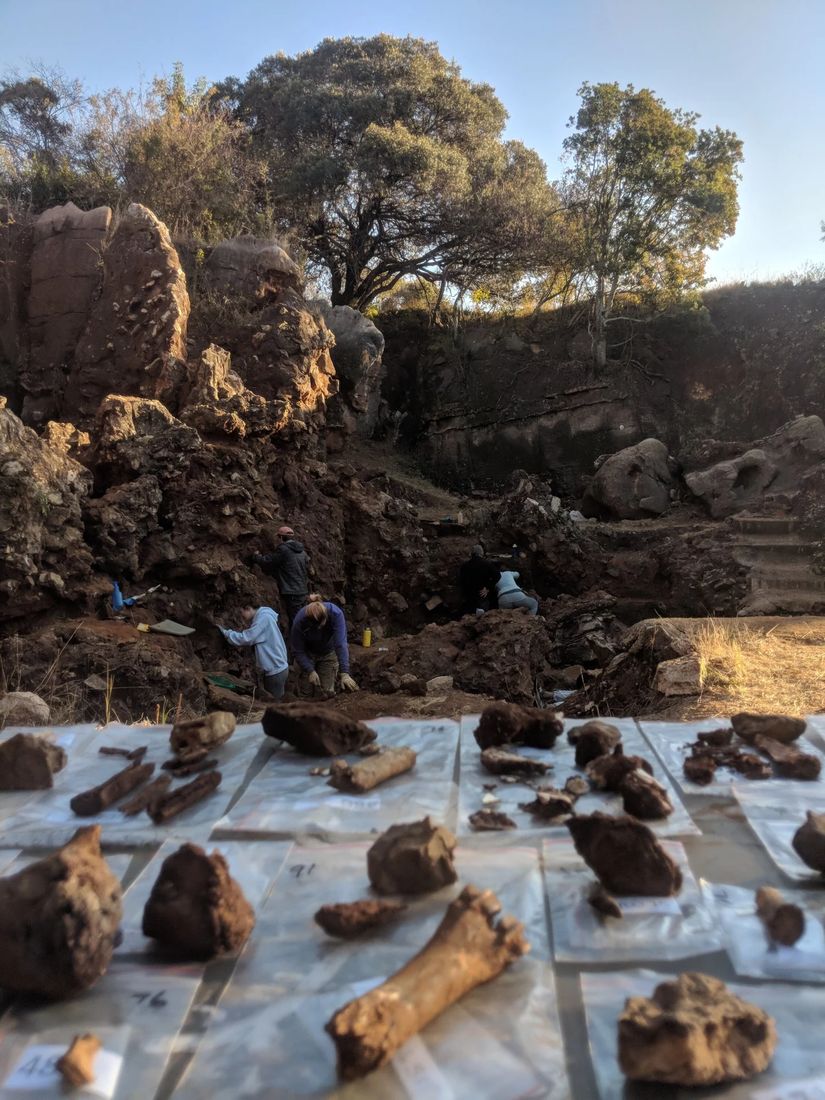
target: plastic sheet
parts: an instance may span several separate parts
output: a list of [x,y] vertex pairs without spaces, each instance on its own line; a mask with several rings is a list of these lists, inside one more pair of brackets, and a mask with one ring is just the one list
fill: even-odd
[[[14,1005],[4,1017],[0,1046],[0,1082],[5,1082],[32,1047],[60,1044],[67,1048],[75,1034],[92,1031],[104,1039],[104,1048],[123,1055],[123,1063],[113,1095],[114,1100],[148,1100],[155,1095],[180,1028],[188,1012],[202,974],[203,967],[185,968],[159,967],[151,969],[114,964],[96,986],[82,995],[63,1002],[30,1008]],[[65,1097],[65,1091],[58,1087],[36,1092],[23,1092],[0,1087],[0,1098],[18,1100],[33,1095],[39,1099]]]
[[524,921],[533,950],[493,981],[474,990],[401,1048],[392,1063],[361,1081],[338,1087],[333,1046],[323,1026],[336,1010],[392,974],[423,946],[442,918],[447,904],[460,890],[460,884],[410,902],[410,909],[399,922],[353,941],[337,941],[325,936],[312,922],[312,913],[325,902],[352,900],[366,895],[365,845],[294,846],[263,912],[255,938],[243,955],[213,1023],[175,1095],[182,1100],[228,1095],[239,1100],[267,1095],[276,1081],[278,1097],[298,1096],[431,1100],[502,1100],[533,1095],[559,1100],[569,1097],[552,973],[549,963],[541,878],[536,850],[458,851],[460,880],[496,890],[504,911]]
[[682,869],[683,889],[674,898],[616,898],[625,911],[622,918],[601,918],[587,902],[587,892],[597,878],[579,857],[571,841],[551,839],[544,841],[543,849],[546,879],[553,930],[554,958],[560,962],[593,962],[604,963],[686,958],[722,948],[722,940],[713,906],[708,903],[690,869],[683,845],[664,840],[663,847]]
[[[770,780],[748,780],[727,768],[719,768],[710,784],[700,786],[684,777],[683,762],[690,755],[687,745],[696,741],[697,733],[727,727],[730,722],[722,717],[691,723],[667,722],[639,722],[640,726],[646,738],[682,792],[691,795],[732,798],[734,783],[741,785],[749,783],[756,785],[762,784]],[[820,791],[825,798],[825,756],[822,751],[822,745],[804,734],[796,743],[800,750],[819,757],[823,765],[823,770],[819,780],[808,781],[778,780],[792,783],[802,797],[807,788]],[[747,746],[736,739],[735,743],[747,751]]]
[[[208,852],[219,851],[227,861],[231,875],[238,883],[256,915],[260,909],[282,867],[290,846],[289,842],[220,841],[206,845]],[[153,941],[142,935],[143,912],[164,860],[180,847],[179,841],[170,839],[164,842],[126,892],[123,903],[122,941],[116,951],[119,955],[151,951]],[[113,863],[116,857],[110,857],[108,862]]]
[[815,743],[819,749],[825,749],[825,714],[811,715],[806,717],[807,727],[804,736]]
[[790,879],[822,883],[822,877],[803,862],[792,847],[792,839],[799,826],[804,823],[806,811],[811,810],[817,813],[825,813],[825,793],[814,795],[819,786],[790,781],[773,780],[768,784],[734,785],[734,795],[749,825],[776,866]]
[[[313,767],[328,767],[330,759],[303,756],[286,746],[275,751],[229,814],[217,823],[216,835],[238,835],[362,837],[387,828],[392,824],[429,815],[440,823],[453,824],[454,792],[453,776],[458,734],[457,723],[447,720],[425,721],[390,719],[367,723],[377,731],[379,742],[389,746],[409,746],[417,752],[416,766],[410,771],[398,776],[363,794],[344,794],[329,786],[326,777],[309,773]],[[353,762],[363,758],[352,754],[345,758]]]
[[[480,749],[473,735],[480,716],[463,716],[461,723],[458,836],[479,837],[485,844],[510,845],[551,833],[567,835],[566,826],[543,823],[520,808],[520,804],[534,800],[535,793],[525,782],[507,783],[486,771],[480,763]],[[655,757],[632,719],[618,719],[610,721],[620,729],[625,753],[644,756],[649,759],[658,780],[667,790],[674,809],[670,817],[658,822],[646,822],[659,836],[699,835],[700,831],[692,820],[664,768],[657,768]],[[567,742],[566,731],[582,721],[568,719],[553,749],[543,750],[514,745],[513,752],[551,764],[554,770],[536,778],[533,785],[562,787],[569,776],[586,774],[575,766],[575,747]],[[622,797],[616,793],[592,791],[576,801],[576,812],[582,814],[599,811],[616,814],[622,812]],[[495,832],[476,832],[468,822],[469,815],[484,808],[506,813],[516,824],[518,828]],[[482,801],[489,792],[499,800],[495,803]],[[491,792],[484,789],[494,784],[496,788]]]
[[[213,751],[223,778],[218,790],[165,825],[155,825],[145,812],[131,817],[124,816],[116,805],[100,814],[90,817],[77,817],[70,808],[71,797],[105,781],[130,763],[122,757],[99,754],[101,745],[132,749],[144,745],[149,746],[143,762],[156,763],[155,777],[163,774],[160,765],[171,757],[168,727],[146,727],[111,725],[99,730],[70,757],[70,765],[55,777],[54,788],[29,801],[15,817],[3,825],[4,841],[24,847],[55,848],[66,842],[81,825],[101,824],[103,846],[155,846],[170,836],[202,843],[206,841],[213,826],[230,804],[258,753],[263,757],[269,750],[258,723],[238,727],[230,740]],[[190,781],[188,777],[173,786]]]
[[[54,784],[71,782],[70,776],[82,765],[86,746],[95,735],[98,729],[93,723],[63,727],[43,727],[21,726],[7,727],[2,732],[2,740],[20,733],[30,733],[42,735],[51,735],[56,743],[65,749],[68,758],[66,766],[54,776]],[[7,827],[5,822],[14,822],[23,809],[30,803],[38,800],[42,797],[43,791],[0,791],[0,828],[5,833]]]
[[822,926],[825,915],[825,898],[819,892],[783,889],[782,894],[785,901],[798,905],[805,913],[805,932],[798,942],[790,947],[771,943],[761,920],[756,914],[755,890],[724,884],[704,883],[703,890],[716,911],[723,935],[725,947],[737,974],[747,977],[767,979],[825,983],[825,931]]
[[581,975],[592,1059],[601,1100],[698,1100],[723,1094],[726,1100],[788,1100],[813,1100],[817,1094],[811,1091],[780,1093],[774,1090],[819,1078],[820,1088],[825,1070],[825,1048],[818,1023],[825,1011],[825,988],[773,983],[761,985],[742,985],[727,983],[731,991],[768,1012],[775,1019],[779,1040],[772,1064],[764,1073],[751,1080],[713,1089],[685,1089],[667,1086],[626,1084],[617,1062],[617,1021],[628,996],[649,996],[660,982],[672,979],[675,975],[639,970],[615,973],[590,973]]

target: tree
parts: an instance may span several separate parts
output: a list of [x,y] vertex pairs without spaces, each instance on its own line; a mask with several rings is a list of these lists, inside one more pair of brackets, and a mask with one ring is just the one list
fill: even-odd
[[581,106],[570,124],[574,131],[563,142],[568,165],[561,188],[571,216],[578,222],[582,245],[580,280],[592,300],[591,329],[595,364],[603,368],[607,357],[607,333],[618,302],[628,300],[659,301],[703,282],[707,252],[734,231],[738,214],[737,185],[743,145],[733,132],[720,129],[696,130],[697,114],[669,108],[648,89],[620,88],[617,83],[585,84],[580,88]]
[[266,58],[243,82],[227,80],[219,91],[250,129],[257,149],[267,158],[272,199],[288,226],[296,229],[311,264],[325,271],[333,303],[364,307],[408,276],[417,276],[442,287],[521,267],[542,232],[556,200],[540,158],[520,143],[501,140],[507,114],[490,86],[463,79],[458,66],[442,57],[436,45],[419,39],[381,35],[366,39],[327,39],[313,50],[291,58],[282,54]]

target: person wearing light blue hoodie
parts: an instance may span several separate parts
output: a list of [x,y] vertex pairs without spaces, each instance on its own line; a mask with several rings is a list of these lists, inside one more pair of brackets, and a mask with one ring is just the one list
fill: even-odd
[[528,595],[518,585],[519,572],[503,570],[496,586],[499,609],[513,609],[526,608],[531,616],[537,616],[539,605],[536,599]]
[[277,702],[283,698],[288,676],[289,664],[285,642],[278,623],[278,615],[272,608],[265,606],[258,607],[244,606],[241,610],[241,616],[248,628],[240,632],[218,626],[224,637],[230,644],[240,647],[251,646],[255,648],[256,662],[261,672],[264,688]]

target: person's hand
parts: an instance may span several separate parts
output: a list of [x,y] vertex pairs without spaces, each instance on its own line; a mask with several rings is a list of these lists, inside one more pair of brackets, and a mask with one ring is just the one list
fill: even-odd
[[486,598],[488,595],[488,588],[484,587],[480,589],[479,594],[482,598]]
[[357,683],[354,680],[348,673],[343,673],[340,678],[341,687],[345,691],[350,692],[354,692],[359,690]]
[[313,670],[309,675],[308,680],[309,684],[314,687],[320,687],[321,682],[320,677],[317,671]]

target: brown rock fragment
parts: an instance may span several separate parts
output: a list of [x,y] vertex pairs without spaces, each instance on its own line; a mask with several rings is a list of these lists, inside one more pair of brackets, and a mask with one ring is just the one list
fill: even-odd
[[731,745],[733,738],[733,728],[723,727],[715,730],[701,732],[697,734],[697,741],[702,744],[715,747],[721,747]]
[[520,808],[538,818],[548,821],[556,821],[561,824],[561,819],[565,819],[574,812],[576,798],[568,792],[553,788],[543,788],[536,791],[536,797],[532,802],[520,804]]
[[255,924],[254,913],[237,882],[231,878],[226,860],[217,850],[210,855],[194,844],[184,844],[164,861],[144,910],[142,926],[144,935],[156,940],[165,947],[186,958],[206,959],[238,950],[247,939]]
[[798,829],[794,835],[792,842],[793,848],[806,865],[821,873],[825,873],[825,814],[817,814],[809,810],[806,814],[806,820]]
[[331,709],[316,705],[300,703],[271,705],[265,712],[262,720],[264,732],[267,736],[287,742],[300,753],[311,756],[344,755],[358,750],[376,739],[376,733],[363,723],[355,721]]
[[120,812],[126,816],[133,816],[145,810],[150,810],[166,793],[172,781],[171,776],[159,776],[143,788],[132,798],[128,800],[119,807]]
[[611,724],[596,720],[592,720],[572,729],[568,735],[570,742],[575,745],[575,762],[578,767],[584,767],[591,761],[598,757],[612,752],[622,739],[619,729]]
[[470,814],[468,818],[471,827],[477,831],[501,831],[517,827],[516,823],[505,813],[488,809],[483,809]]
[[359,793],[369,791],[384,782],[413,768],[417,758],[416,753],[408,747],[387,748],[352,766],[343,761],[334,761],[331,768],[331,776],[328,783],[338,790]]
[[731,723],[737,736],[748,743],[752,743],[757,735],[762,735],[786,744],[792,742],[802,735],[806,728],[805,719],[776,715],[755,714],[742,712],[732,716]]
[[619,791],[625,776],[640,768],[650,775],[654,774],[651,765],[643,758],[635,755],[625,756],[620,744],[614,748],[613,753],[598,756],[587,764],[585,770],[588,777],[598,789],[616,792]]
[[53,774],[64,768],[68,760],[65,751],[43,735],[19,733],[0,742],[0,790],[37,790],[53,788]]
[[387,1063],[400,1046],[476,986],[493,979],[514,961],[529,950],[522,925],[510,916],[494,921],[502,906],[492,891],[482,891],[468,885],[449,906],[441,923],[427,944],[401,969],[379,986],[338,1010],[325,1026],[336,1045],[339,1077],[347,1081],[359,1078]]
[[651,830],[639,821],[629,816],[614,817],[598,812],[593,814],[575,816],[566,823],[576,849],[609,893],[621,896],[672,896],[682,888],[682,875],[678,866],[664,850]]
[[211,758],[203,755],[196,759],[190,759],[186,762],[182,762],[176,759],[168,760],[161,765],[162,769],[168,772],[172,778],[180,778],[210,770],[218,766],[218,758]]
[[457,875],[453,861],[453,853],[457,840],[447,828],[433,824],[428,817],[419,821],[391,826],[376,840],[367,853],[368,877],[373,888],[380,894],[416,894],[437,890],[456,881]]
[[400,903],[382,900],[364,899],[355,902],[324,905],[314,915],[315,922],[330,936],[340,938],[352,938],[374,928],[396,921],[408,907]]
[[545,775],[550,768],[549,764],[536,760],[496,747],[491,747],[483,750],[480,757],[482,766],[489,772],[496,775],[503,774],[528,776],[533,775]]
[[565,782],[563,790],[575,799],[586,795],[590,790],[590,784],[587,780],[580,776],[570,776]]
[[765,1070],[770,1063],[778,1040],[774,1022],[763,1010],[732,994],[720,980],[697,973],[683,973],[675,980],[661,983],[650,998],[634,997],[628,999],[618,1024],[618,1051],[620,1068],[628,1079],[689,1087],[707,1086],[751,1078]]
[[536,748],[552,748],[563,729],[563,721],[552,711],[501,701],[490,705],[482,713],[475,734],[476,741],[482,749],[509,744],[521,744]]
[[768,756],[775,766],[777,774],[784,778],[804,780],[815,780],[820,776],[821,764],[820,758],[812,754],[803,752],[796,748],[762,735],[757,735],[754,739],[753,744],[756,749]]
[[170,734],[171,750],[181,763],[194,762],[204,756],[204,750],[211,751],[223,744],[230,739],[236,728],[236,719],[234,714],[226,711],[215,711],[203,717],[175,723]]
[[772,776],[772,769],[770,764],[751,753],[734,753],[725,760],[733,769],[748,778],[756,780],[767,779]]
[[715,777],[716,771],[716,764],[711,756],[695,755],[685,759],[683,763],[683,771],[686,778],[699,785],[709,785]]
[[133,763],[98,786],[73,797],[70,802],[71,809],[77,816],[92,816],[100,813],[115,803],[150,778],[155,769],[154,764]]
[[771,940],[784,946],[792,946],[803,936],[805,929],[805,913],[799,906],[786,902],[782,894],[777,889],[764,885],[756,891],[756,913],[762,921]]
[[90,1084],[95,1080],[94,1067],[94,1062],[102,1044],[100,1039],[92,1033],[88,1033],[81,1035],[75,1036],[66,1053],[59,1058],[55,1067],[69,1087],[77,1088]]
[[100,826],[88,826],[78,830],[67,845],[15,874],[0,879],[0,988],[12,993],[29,994],[55,999],[72,996],[90,987],[105,973],[110,961],[122,914],[121,886],[100,852]]
[[673,812],[673,806],[669,799],[666,789],[654,778],[642,770],[635,770],[626,774],[620,783],[619,790],[623,800],[623,808],[625,812],[641,820],[661,820]]

